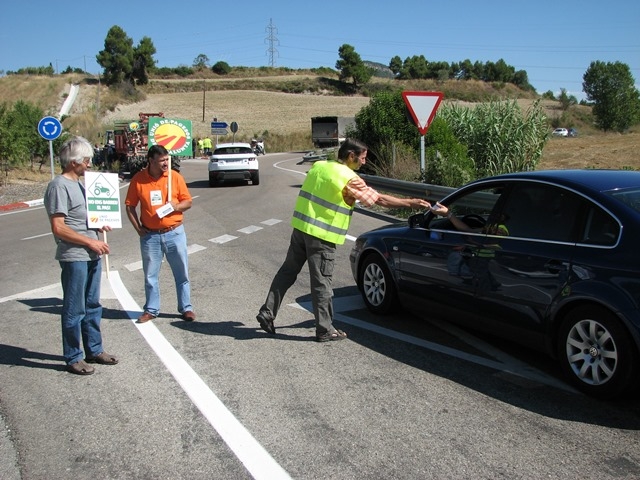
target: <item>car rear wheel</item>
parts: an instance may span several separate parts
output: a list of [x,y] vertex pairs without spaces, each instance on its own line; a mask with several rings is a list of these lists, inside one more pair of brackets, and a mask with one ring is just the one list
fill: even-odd
[[251,172],[251,177],[252,185],[259,185],[260,181],[259,180],[259,172],[257,171],[252,173]]
[[364,261],[360,273],[358,284],[367,308],[374,313],[383,314],[388,313],[397,306],[397,294],[392,276],[384,260],[378,255],[369,255]]
[[570,313],[562,323],[558,340],[558,354],[564,373],[576,388],[592,396],[603,398],[613,398],[622,394],[631,384],[636,372],[635,358],[636,353],[628,332],[616,317],[603,307],[580,307]]

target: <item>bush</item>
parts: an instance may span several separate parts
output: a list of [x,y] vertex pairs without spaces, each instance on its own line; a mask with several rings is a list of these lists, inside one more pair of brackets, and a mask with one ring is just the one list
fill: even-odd
[[541,157],[543,148],[549,134],[547,120],[538,99],[524,115],[516,101],[492,102],[469,108],[456,105],[446,105],[440,108],[438,115],[450,125],[456,137],[468,147],[469,156],[475,164],[477,178],[504,173],[533,170]]
[[214,64],[211,68],[211,70],[215,73],[219,75],[226,75],[230,73],[231,72],[231,68],[228,63],[227,63],[223,61],[218,61],[218,62]]
[[467,147],[458,141],[452,130],[444,120],[436,118],[429,127],[428,133],[425,139],[425,170],[421,180],[427,183],[452,187],[459,187],[475,179],[475,163],[467,156]]

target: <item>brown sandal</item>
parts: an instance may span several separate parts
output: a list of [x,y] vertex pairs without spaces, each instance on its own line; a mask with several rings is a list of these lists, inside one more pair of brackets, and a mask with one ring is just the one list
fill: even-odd
[[347,334],[341,330],[337,329],[331,332],[327,332],[324,334],[316,336],[316,342],[323,342],[343,340],[343,339],[347,338]]
[[87,357],[85,362],[91,363],[95,363],[105,365],[114,365],[118,363],[118,359],[112,355],[105,352],[101,352],[100,354],[94,357]]
[[91,366],[87,364],[83,359],[77,362],[67,366],[67,371],[79,375],[90,375],[94,373],[95,369]]

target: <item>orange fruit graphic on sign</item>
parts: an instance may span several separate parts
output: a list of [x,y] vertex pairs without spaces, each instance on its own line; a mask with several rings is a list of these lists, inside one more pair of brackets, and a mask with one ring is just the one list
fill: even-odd
[[186,132],[183,129],[176,125],[170,124],[162,124],[155,131],[154,136],[156,144],[163,146],[170,151],[179,149],[184,146],[187,140]]

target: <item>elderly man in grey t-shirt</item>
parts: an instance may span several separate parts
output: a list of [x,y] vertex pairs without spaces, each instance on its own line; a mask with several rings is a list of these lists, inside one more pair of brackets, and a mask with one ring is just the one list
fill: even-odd
[[[57,244],[56,257],[62,269],[61,278],[63,290],[63,304],[61,316],[63,351],[68,371],[80,375],[88,375],[94,373],[94,368],[89,363],[112,365],[119,363],[117,358],[103,351],[100,324],[102,313],[100,301],[101,255],[109,253],[109,245],[98,239],[98,230],[88,228],[84,188],[79,180],[90,166],[93,155],[93,148],[87,140],[81,137],[74,137],[63,144],[59,153],[60,161],[63,171],[48,184],[44,199],[45,208],[49,218],[53,235]],[[109,231],[111,227],[105,226],[103,231]]]

